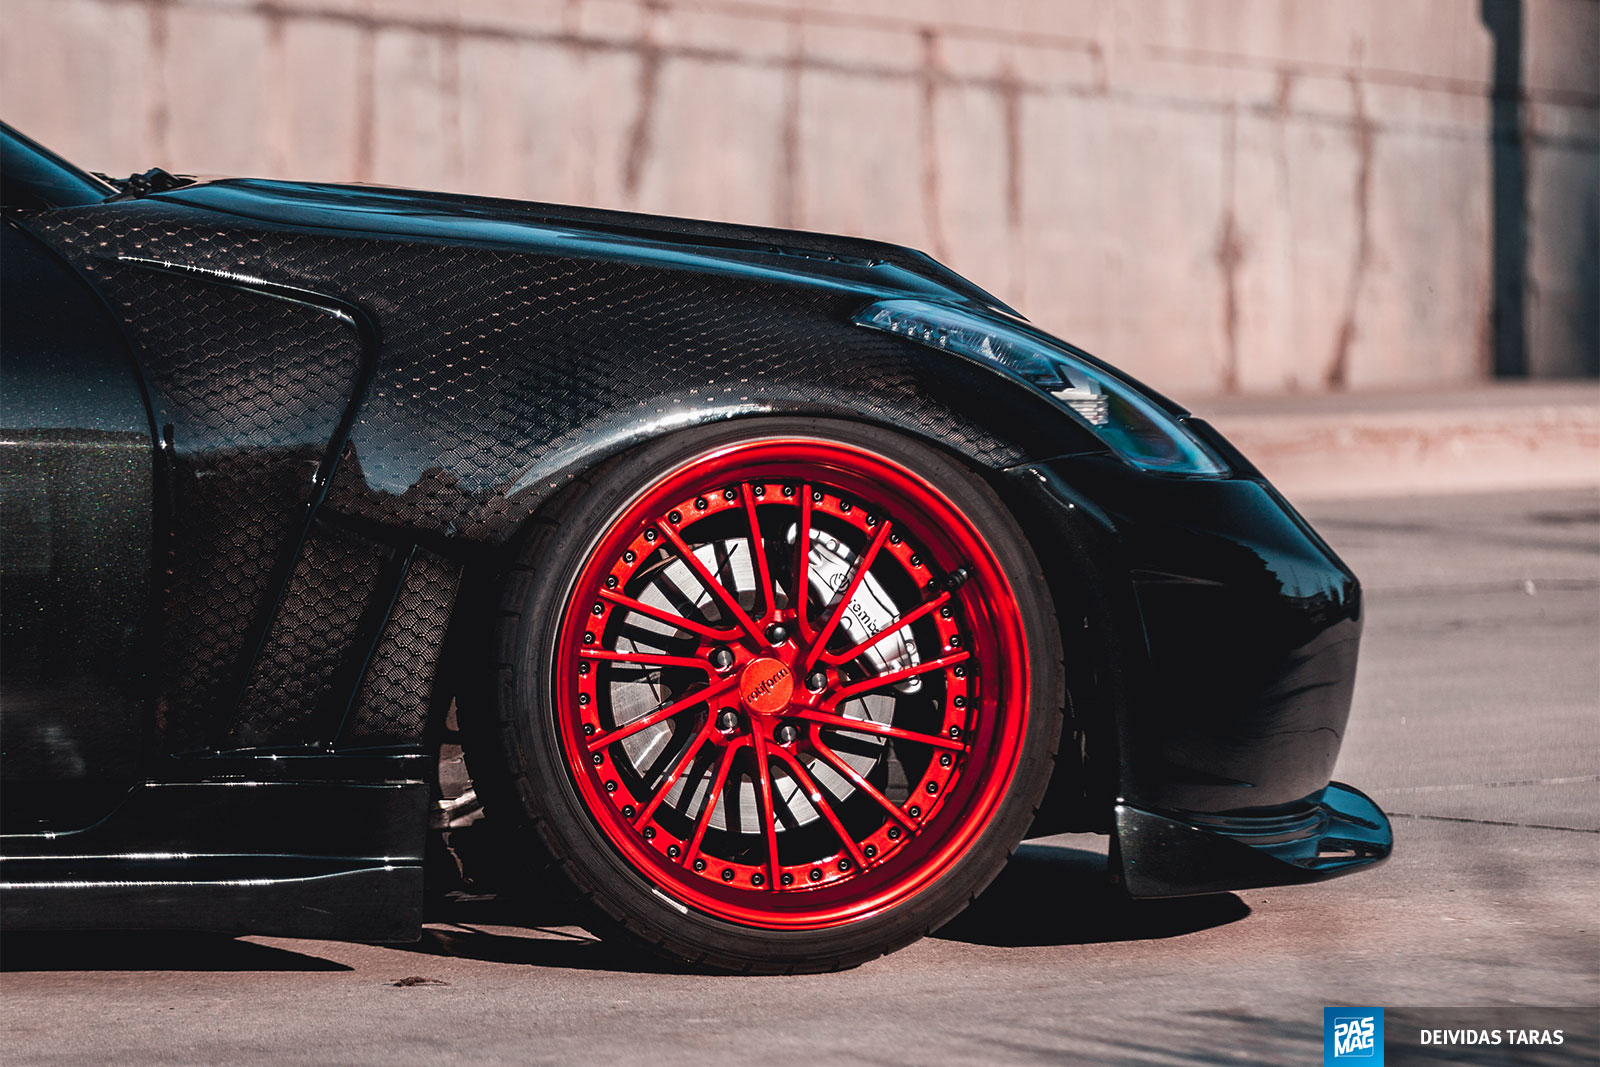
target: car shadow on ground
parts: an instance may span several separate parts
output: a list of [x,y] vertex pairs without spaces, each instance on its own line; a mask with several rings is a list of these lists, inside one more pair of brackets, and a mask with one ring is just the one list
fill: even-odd
[[60,971],[182,971],[329,972],[353,970],[349,966],[325,958],[220,935],[155,932],[44,933],[7,932],[0,956],[0,973]]
[[[1032,842],[1021,846],[1006,869],[974,904],[933,936],[947,940],[1000,947],[1035,947],[1169,938],[1234,923],[1250,914],[1249,906],[1233,894],[1166,900],[1133,901],[1107,879],[1105,853]],[[428,955],[459,957],[506,964],[660,973],[689,973],[684,969],[628,949],[599,942],[577,927],[578,915],[558,897],[517,902],[505,897],[454,893],[432,902],[421,942],[393,947]]]
[[537,912],[496,907],[485,909],[457,907],[448,910],[455,918],[430,922],[417,942],[386,946],[398,950],[429,956],[449,957],[509,965],[647,974],[686,974],[698,972],[623,945],[604,942],[558,918],[559,927],[527,925]]
[[[1225,925],[1248,916],[1249,908],[1236,896],[1228,894],[1170,900],[1132,901],[1107,880],[1105,854],[1057,845],[1024,844],[998,878],[973,905],[933,936],[945,940],[1000,947],[1036,947],[1168,938]],[[517,900],[488,893],[453,892],[430,899],[420,941],[383,947],[424,956],[459,958],[506,965],[642,973],[680,974],[694,971],[625,947],[602,942],[580,929],[572,906],[558,896]],[[56,971],[351,971],[350,966],[293,949],[215,935],[161,933],[6,933],[0,973]]]
[[1056,845],[1024,844],[990,887],[967,910],[934,934],[936,938],[1001,947],[1037,947],[1168,938],[1226,925],[1246,917],[1251,909],[1234,894],[1159,900],[1133,900],[1108,880],[1105,854]]

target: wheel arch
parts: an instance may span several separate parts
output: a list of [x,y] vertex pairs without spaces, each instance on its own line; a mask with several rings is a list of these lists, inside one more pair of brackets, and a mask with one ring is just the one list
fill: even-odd
[[[630,455],[662,439],[708,425],[784,415],[853,421],[901,433],[972,469],[992,487],[1018,523],[1045,574],[1063,638],[1067,675],[1066,720],[1055,775],[1030,836],[1075,830],[1108,831],[1119,772],[1116,721],[1122,703],[1120,662],[1132,595],[1119,595],[1106,557],[1116,549],[1111,531],[1082,513],[1072,514],[1042,491],[1027,471],[1033,454],[1049,451],[1038,431],[1043,421],[1065,423],[1074,433],[1082,431],[1050,403],[1001,379],[993,398],[1013,402],[1012,417],[1002,424],[1003,405],[979,405],[978,418],[963,416],[946,406],[944,420],[912,419],[872,404],[817,401],[799,405],[755,404],[752,410],[703,409],[689,418],[662,421],[641,435],[596,441],[570,454],[561,470],[516,494],[516,521],[496,526],[491,547],[467,561],[439,668],[439,679],[448,681],[450,696],[435,705],[440,715],[471,681],[473,649],[483,647],[481,626],[491,615],[505,580],[503,570],[512,551],[538,523],[556,521],[595,479]],[[1066,438],[1068,446],[1102,448],[1086,434]],[[1017,425],[1035,428],[1026,444],[1018,442]],[[959,379],[935,379],[935,387],[969,385]],[[430,728],[430,751],[440,733],[436,725]]]

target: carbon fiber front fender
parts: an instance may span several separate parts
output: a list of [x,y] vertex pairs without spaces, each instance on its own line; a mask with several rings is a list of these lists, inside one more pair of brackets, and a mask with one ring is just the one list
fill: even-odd
[[890,292],[939,292],[956,301],[982,297],[906,253],[880,259],[706,246],[712,235],[647,236],[487,216],[477,208],[457,216],[450,244],[417,229],[422,210],[409,199],[315,212],[306,206],[333,193],[283,186],[272,209],[255,182],[247,205],[222,186],[33,215],[27,222],[103,293],[134,341],[159,433],[172,531],[165,612],[170,644],[161,732],[169,752],[419,744],[433,694],[417,678],[433,678],[461,567],[494,552],[575,475],[646,439],[703,423],[770,413],[845,417],[887,425],[945,449],[990,473],[1036,456],[1102,448],[1088,432],[1040,395],[957,359],[851,324],[861,306]]

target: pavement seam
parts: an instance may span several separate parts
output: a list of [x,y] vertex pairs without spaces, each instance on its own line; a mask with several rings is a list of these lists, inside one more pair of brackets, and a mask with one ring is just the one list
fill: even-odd
[[1463,790],[1482,788],[1496,788],[1541,785],[1557,785],[1600,782],[1600,775],[1582,775],[1578,776],[1556,777],[1489,782],[1485,783],[1463,783],[1388,787],[1369,789],[1370,793],[1414,793]]
[[1404,818],[1517,828],[1523,828],[1592,834],[1600,834],[1600,829],[1516,822],[1390,811],[1388,815],[1392,818]]
[[1532,596],[1548,592],[1585,592],[1600,589],[1600,579],[1579,578],[1561,579],[1520,578],[1491,582],[1385,587],[1380,586],[1364,587],[1363,592],[1370,598],[1396,599],[1419,598],[1448,595],[1468,595],[1519,592]]

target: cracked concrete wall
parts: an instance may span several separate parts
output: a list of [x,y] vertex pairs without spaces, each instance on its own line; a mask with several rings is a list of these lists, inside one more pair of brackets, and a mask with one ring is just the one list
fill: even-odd
[[1525,187],[1527,368],[1536,375],[1595,374],[1600,355],[1600,5],[1590,0],[634,0],[4,0],[0,10],[0,108],[10,122],[89,167],[122,174],[158,164],[179,171],[371,181],[853,233],[924,247],[1053,330],[1180,395],[1451,385],[1485,378],[1492,364],[1491,39],[1481,4],[1517,3],[1521,21],[1520,100]]

